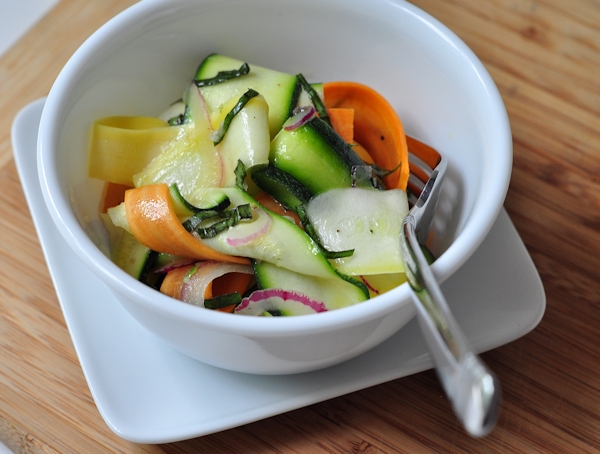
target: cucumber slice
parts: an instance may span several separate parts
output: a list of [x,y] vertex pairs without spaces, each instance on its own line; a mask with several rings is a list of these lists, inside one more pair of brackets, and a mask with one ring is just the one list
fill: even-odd
[[336,273],[313,240],[304,233],[304,231],[288,220],[273,213],[260,209],[254,209],[253,220],[249,222],[241,222],[215,237],[202,240],[210,247],[215,250],[232,255],[243,256],[271,263],[304,274],[316,276],[328,279],[337,278]]
[[[318,108],[314,104],[311,97],[307,91],[302,89],[301,84],[299,84],[300,89],[300,93],[298,98],[297,107],[311,106]],[[310,86],[313,92],[322,100],[324,99],[324,92],[323,83],[311,83]]]
[[194,215],[199,209],[188,203],[185,199],[181,194],[176,183],[172,183],[169,187],[170,196],[172,201],[173,207],[175,212],[178,217],[189,217]]
[[171,184],[176,183],[183,197],[187,198],[189,194],[199,187],[219,187],[222,179],[222,163],[220,155],[210,138],[212,128],[203,98],[195,85],[190,84],[185,97],[191,120],[181,126],[183,132],[174,140],[140,172],[132,177],[135,187],[151,184],[162,183]]
[[217,251],[232,255],[248,257],[256,260],[267,261],[281,267],[303,274],[321,277],[327,279],[339,279],[338,275],[321,251],[319,247],[305,232],[294,223],[287,219],[263,208],[247,193],[237,188],[213,188],[199,190],[188,199],[194,204],[206,197],[212,197],[215,192],[224,192],[235,206],[248,203],[252,207],[253,219],[249,221],[242,221],[225,231],[212,238],[201,239],[208,246]]
[[172,126],[176,125],[183,124],[185,120],[185,114],[186,106],[182,98],[173,103],[164,111],[159,115],[159,118],[167,122]]
[[316,132],[349,166],[360,166],[365,165],[363,161],[347,142],[326,122],[317,117],[315,117],[305,124]]
[[194,261],[194,259],[178,256],[173,254],[165,253],[157,253],[157,254],[152,267],[151,272],[164,274],[171,270],[175,268],[192,264]]
[[311,222],[306,212],[306,209],[304,205],[299,205],[296,210],[296,212],[306,233],[318,244],[326,258],[331,259],[346,257],[353,255],[354,249],[339,251],[330,251],[322,244],[319,236]]
[[196,78],[193,82],[199,87],[204,87],[219,84],[248,74],[250,70],[248,63],[243,63],[239,69],[235,70],[219,71],[215,76],[206,79],[202,79]]
[[405,273],[388,273],[386,274],[381,274],[362,276],[360,278],[367,286],[372,298],[395,288],[407,281]]
[[365,164],[344,140],[328,125],[318,117],[314,117],[303,125],[293,130],[282,129],[272,141],[270,149],[270,162],[279,169],[291,175],[309,190],[313,194],[319,194],[334,188],[346,188],[352,186],[352,166]]
[[132,234],[128,221],[127,216],[126,210],[124,202],[114,207],[109,208],[106,213],[110,220],[110,226],[105,222],[104,223],[107,230],[111,235],[111,230],[109,227],[117,227],[125,231],[130,234]]
[[215,187],[215,191],[211,188],[200,188],[189,195],[185,202],[192,206],[196,209],[194,214],[200,211],[214,211],[219,212],[228,208],[232,205],[232,201],[228,197],[226,193]]
[[127,232],[123,231],[120,241],[111,254],[113,262],[130,275],[135,278],[145,283],[149,271],[152,267],[156,253],[147,247],[138,242],[136,238]]
[[202,239],[212,238],[221,233],[237,225],[242,220],[253,220],[253,215],[252,210],[249,204],[245,204],[243,205],[239,205],[230,210],[219,212],[215,217],[211,217],[212,224],[205,224],[205,222],[200,222],[197,226],[193,226],[192,233],[197,234]]
[[228,112],[220,123],[218,128],[211,136],[212,139],[215,145],[218,145],[223,139],[225,135],[229,128],[229,126],[235,117],[246,105],[251,99],[259,95],[259,93],[252,89],[248,89],[237,101],[231,110]]
[[226,187],[233,187],[237,185],[237,180],[235,170],[240,160],[246,168],[257,165],[268,164],[270,144],[269,121],[268,114],[269,108],[263,95],[258,95],[248,100],[233,118],[229,124],[227,132],[217,147],[222,159],[223,175],[221,186]]
[[310,84],[306,80],[302,74],[297,75],[298,82],[302,89],[302,92],[307,96],[309,100],[311,105],[315,108],[319,116],[323,121],[329,125],[331,125],[328,114],[327,110],[323,101],[323,96],[319,94],[317,90]]
[[408,203],[406,193],[400,190],[391,190],[383,191],[372,189],[348,188],[329,191],[313,198],[306,207],[307,214],[320,239],[323,246],[329,250],[341,250],[354,249],[352,256],[335,259],[331,262],[337,270],[351,276],[396,273],[404,273],[399,238],[403,219],[408,212]]
[[[250,69],[248,73],[239,77],[231,78],[214,85],[204,86],[200,88],[210,112],[217,110],[232,97],[238,98],[250,88],[263,95],[269,106],[269,123],[270,137],[274,137],[297,104],[298,93],[296,76],[250,64]],[[221,71],[238,70],[245,62],[218,54],[210,54],[200,65],[195,76],[196,80],[213,78]]]
[[305,186],[289,174],[273,166],[269,165],[267,166],[256,166],[250,170],[251,180],[261,189],[266,192],[278,201],[285,207],[290,210],[297,211],[297,207],[307,202],[311,199],[312,195]]
[[237,206],[245,204],[250,204],[257,207],[258,203],[247,192],[235,187],[226,187],[222,188],[216,187],[212,188],[199,188],[187,197],[188,202],[195,206],[210,206],[217,201],[226,199],[230,201],[231,206]]
[[339,277],[335,279],[315,277],[306,275],[291,271],[285,268],[279,267],[268,262],[254,262],[255,274],[257,278],[259,287],[264,289],[269,288],[274,288],[297,292],[305,295],[312,299],[323,302],[328,310],[337,309],[359,303],[368,299],[369,295],[360,287],[349,282]]
[[140,243],[132,234],[121,228],[114,225],[110,217],[105,214],[101,214],[101,218],[106,229],[109,235],[109,242],[111,254],[111,260],[120,268],[133,277],[145,283],[150,269],[153,267],[157,253]]

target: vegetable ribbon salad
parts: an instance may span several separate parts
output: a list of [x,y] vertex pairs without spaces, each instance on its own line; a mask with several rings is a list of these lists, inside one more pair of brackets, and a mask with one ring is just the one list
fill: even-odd
[[409,210],[406,191],[409,173],[407,141],[401,121],[389,103],[374,89],[355,82],[310,83],[301,75],[292,75],[253,65],[223,55],[211,54],[201,63],[181,99],[170,105],[159,118],[116,116],[97,120],[93,126],[89,160],[89,177],[106,181],[100,209],[110,242],[111,259],[133,277],[171,297],[212,310],[248,315],[275,316],[317,313],[356,304],[394,288],[405,280],[399,241],[402,220]]

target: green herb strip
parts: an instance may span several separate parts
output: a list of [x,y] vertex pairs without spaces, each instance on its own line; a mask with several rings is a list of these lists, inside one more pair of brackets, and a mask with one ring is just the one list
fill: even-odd
[[183,223],[183,227],[189,232],[193,230],[203,221],[217,216],[230,206],[231,202],[227,196],[223,201],[211,208],[205,209],[199,209],[193,216],[189,218]]
[[308,82],[302,74],[299,74],[296,76],[302,88],[308,95],[320,118],[329,125],[331,126],[330,120],[325,106],[323,102],[318,94]]
[[177,126],[186,123],[186,115],[187,114],[183,113],[169,119],[168,122],[169,126]]
[[248,89],[240,98],[236,104],[232,109],[226,116],[222,123],[217,131],[215,131],[215,136],[212,138],[215,145],[219,144],[223,139],[228,129],[230,124],[233,119],[250,100],[258,95],[259,93],[252,89]]
[[211,238],[233,226],[235,226],[242,219],[252,219],[252,212],[249,203],[235,207],[234,209],[217,213],[216,216],[211,216],[220,218],[222,219],[206,227],[199,227],[197,226],[192,229],[196,233],[203,239]]
[[237,292],[233,292],[233,293],[216,296],[212,298],[204,300],[204,307],[210,309],[218,309],[226,307],[232,305],[238,305],[242,300],[242,296]]
[[296,78],[296,82],[289,107],[287,115],[288,118],[293,116],[294,111],[298,105],[300,95],[303,89],[302,85],[298,79],[299,78]]
[[246,191],[245,179],[247,174],[247,170],[245,164],[240,160],[238,160],[238,162],[234,171],[234,173],[236,177],[236,185],[240,190],[245,191]]
[[290,174],[271,165],[257,165],[251,168],[251,178],[257,186],[274,198],[286,208],[295,211],[298,204],[307,203],[312,197],[312,195],[305,186]]
[[190,280],[197,271],[198,269],[198,265],[196,262],[193,267],[187,272],[183,280],[183,282],[184,284],[189,282]]
[[183,227],[189,232],[193,231],[202,221],[215,217],[219,215],[220,211],[214,210],[204,210],[197,213],[193,216],[188,219],[183,223]]
[[246,75],[250,72],[250,68],[247,63],[243,63],[239,69],[235,70],[219,71],[216,76],[210,78],[202,79],[195,79],[194,82],[197,87],[204,87],[214,85],[225,82],[232,79],[240,77]]

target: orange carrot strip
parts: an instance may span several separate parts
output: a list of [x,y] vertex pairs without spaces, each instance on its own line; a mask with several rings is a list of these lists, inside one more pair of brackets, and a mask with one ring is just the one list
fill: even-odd
[[324,84],[324,101],[327,109],[342,107],[354,109],[354,139],[368,150],[377,165],[382,168],[390,170],[400,165],[399,171],[394,172],[384,178],[384,182],[388,188],[406,189],[409,173],[408,152],[403,125],[396,112],[386,99],[375,90],[365,85],[353,82],[329,82]]
[[179,299],[181,294],[181,290],[183,286],[184,280],[187,275],[194,266],[193,264],[177,268],[172,270],[167,273],[162,283],[160,288],[160,292],[172,297],[172,298]]
[[352,143],[354,139],[354,110],[350,108],[330,108],[328,111],[330,121],[333,128],[347,143]]
[[173,208],[169,189],[166,184],[156,184],[143,186],[125,191],[125,205],[128,221],[132,232],[139,242],[155,251],[202,260],[210,260],[233,263],[248,264],[250,260],[246,258],[228,255],[211,249],[186,231],[179,220]]
[[232,272],[216,278],[211,282],[212,286],[212,297],[229,294],[236,292],[243,295],[247,289],[253,275],[244,273],[238,273]]
[[205,289],[204,296],[204,298],[205,300],[213,297],[213,282],[215,281],[211,281],[211,283],[210,281]]
[[363,161],[367,164],[373,164],[374,162],[373,158],[371,156],[367,150],[361,145],[355,142],[352,148],[355,152],[361,159]]
[[[208,283],[204,293],[204,299],[208,299],[219,296],[236,292],[244,294],[253,276],[252,274],[230,272],[218,277]],[[185,278],[194,267],[193,264],[173,269],[167,273],[161,285],[160,291],[174,298],[179,299]]]
[[100,213],[106,213],[108,209],[114,207],[118,205],[124,201],[124,197],[125,191],[132,188],[133,186],[109,182],[106,182],[104,186],[103,193],[101,197],[100,209]]
[[[253,276],[250,274],[232,272],[225,274],[208,283],[204,293],[204,300],[208,299],[221,295],[237,292],[243,295],[248,288]],[[176,299],[180,299],[183,285],[186,278],[195,265],[193,264],[174,269],[168,272],[163,281],[160,288],[161,292]],[[237,305],[233,304],[222,308],[214,309],[218,311],[232,313]]]
[[[205,292],[205,300],[216,296],[229,294],[232,293],[237,292],[243,295],[249,286],[252,276],[251,274],[237,273],[228,273],[217,278],[210,283],[209,284]],[[234,304],[224,307],[215,309],[216,311],[230,313],[234,312],[236,304]]]

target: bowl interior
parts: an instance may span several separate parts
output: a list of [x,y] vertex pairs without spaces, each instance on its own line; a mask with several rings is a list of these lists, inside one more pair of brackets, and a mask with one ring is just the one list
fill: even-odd
[[87,179],[88,131],[94,120],[109,115],[156,115],[180,96],[200,61],[209,53],[218,52],[252,63],[295,74],[302,72],[309,81],[352,80],[368,84],[382,93],[398,111],[407,132],[435,147],[449,159],[449,168],[431,242],[434,253],[440,257],[433,269],[444,280],[470,256],[490,228],[504,200],[510,174],[510,134],[503,105],[495,87],[484,68],[464,44],[443,26],[405,1],[292,0],[204,0],[199,1],[147,1],[139,3],[104,26],[78,50],[60,75],[48,97],[40,129],[40,171],[46,198],[54,218],[81,256],[90,250],[90,239],[105,252],[108,248],[96,214],[102,183]]

